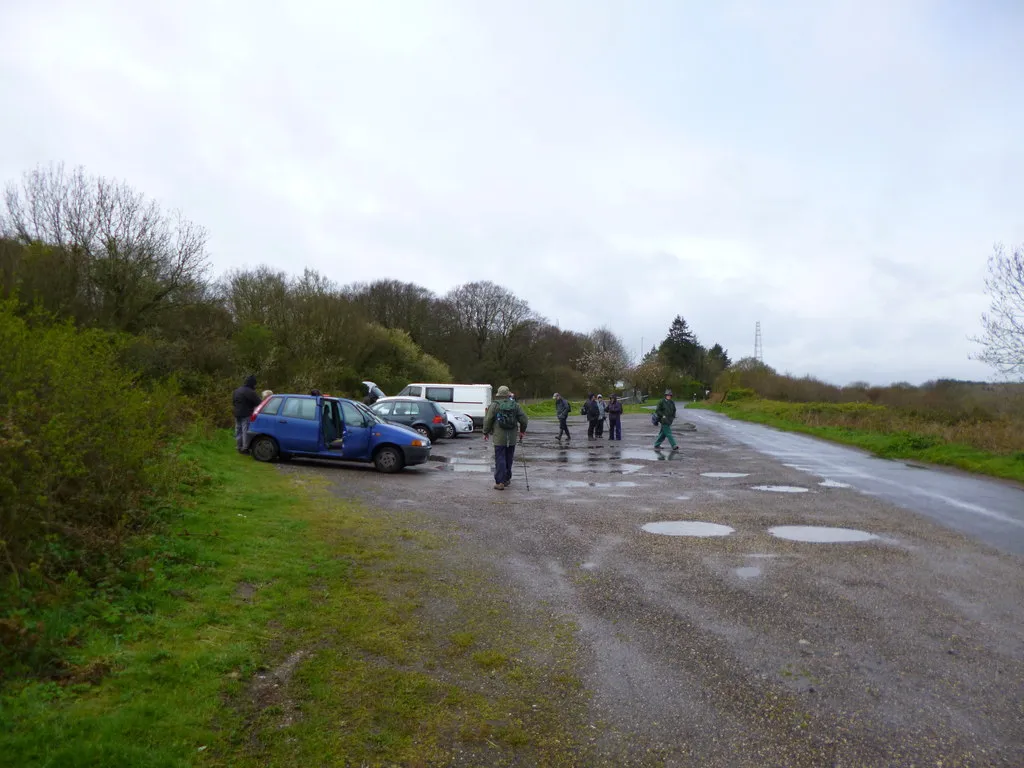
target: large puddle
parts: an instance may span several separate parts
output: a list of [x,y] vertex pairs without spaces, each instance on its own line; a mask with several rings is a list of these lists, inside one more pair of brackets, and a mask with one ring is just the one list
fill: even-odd
[[815,543],[861,542],[880,538],[866,531],[844,528],[814,526],[778,526],[769,529],[769,533],[776,537],[792,541]]
[[493,462],[488,460],[432,455],[429,460],[440,464],[436,469],[442,471],[473,472],[488,472],[493,471]]
[[586,487],[605,488],[628,488],[637,486],[637,482],[628,481],[606,482],[567,481],[564,486],[570,488],[582,488]]
[[693,521],[659,521],[644,524],[641,529],[649,533],[673,536],[708,537],[727,536],[735,531],[729,526],[707,522]]
[[747,477],[750,473],[724,472],[703,472],[700,476],[711,478],[722,478],[722,479]]
[[808,489],[803,487],[776,485],[761,485],[752,487],[755,490],[782,493],[803,493],[808,492]]

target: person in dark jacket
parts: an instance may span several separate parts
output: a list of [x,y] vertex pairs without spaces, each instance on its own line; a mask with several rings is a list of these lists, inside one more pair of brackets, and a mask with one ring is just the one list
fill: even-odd
[[235,390],[232,395],[233,413],[235,420],[235,429],[236,449],[241,453],[248,453],[248,434],[250,419],[254,410],[263,401],[255,389],[257,381],[255,375],[250,375],[245,380],[244,384]]
[[595,434],[596,438],[602,438],[604,434],[604,429],[606,417],[606,405],[602,394],[597,394],[595,401],[599,414],[597,428]]
[[560,442],[564,432],[567,442],[571,441],[571,437],[567,425],[567,419],[570,414],[571,406],[558,392],[554,394],[556,413],[559,424],[559,430],[558,439]]
[[588,420],[588,439],[594,439],[601,419],[600,411],[596,399],[596,394],[591,393],[583,407],[584,413]]
[[[493,443],[495,460],[494,490],[504,490],[510,483],[516,445],[517,429],[519,443],[523,440],[528,424],[528,418],[524,410],[512,398],[509,388],[503,385],[498,388],[494,399],[485,412],[482,429],[485,443],[493,433],[494,439]],[[509,415],[515,425],[503,425],[503,416],[499,414],[499,410]]]
[[617,395],[612,395],[610,403],[607,405],[606,410],[609,422],[609,440],[621,440],[621,417],[623,410],[622,404],[618,400]]
[[654,444],[654,449],[660,449],[662,443],[666,438],[672,447],[671,450],[675,451],[679,450],[671,430],[671,426],[676,415],[676,406],[673,400],[673,394],[671,389],[666,389],[662,400],[657,405],[655,413],[658,419],[660,426],[659,433]]

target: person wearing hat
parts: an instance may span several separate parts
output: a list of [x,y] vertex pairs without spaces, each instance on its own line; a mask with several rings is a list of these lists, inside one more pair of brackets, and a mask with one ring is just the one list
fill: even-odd
[[559,430],[558,439],[560,442],[564,432],[567,442],[572,440],[567,425],[567,419],[570,414],[571,406],[560,394],[556,392],[553,397],[555,402],[556,414],[559,424]]
[[602,394],[597,394],[595,401],[598,411],[598,420],[596,428],[595,435],[598,438],[602,438],[604,433],[604,427],[606,416],[606,403],[604,402]]
[[658,404],[655,411],[660,427],[658,435],[654,444],[654,449],[660,449],[662,443],[666,438],[672,446],[670,450],[675,451],[679,449],[672,434],[671,427],[676,415],[676,406],[673,400],[673,394],[671,389],[666,389],[663,398]]
[[484,417],[482,431],[486,442],[493,433],[494,439],[495,471],[494,470],[495,490],[504,490],[511,480],[517,433],[520,442],[523,438],[529,421],[524,410],[511,396],[508,386],[502,385],[497,390],[495,399],[488,408]]
[[623,411],[623,406],[618,400],[617,395],[613,394],[606,410],[609,422],[609,440],[621,440],[621,418]]

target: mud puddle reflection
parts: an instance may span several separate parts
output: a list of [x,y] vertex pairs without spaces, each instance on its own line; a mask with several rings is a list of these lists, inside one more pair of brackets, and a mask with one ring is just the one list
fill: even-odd
[[861,542],[880,538],[876,535],[865,531],[854,529],[814,526],[778,526],[769,529],[769,533],[776,537],[792,541],[812,543],[830,543]]
[[641,529],[646,532],[656,534],[674,536],[707,537],[717,537],[726,536],[734,532],[734,528],[724,525],[699,521],[660,521],[644,524]]

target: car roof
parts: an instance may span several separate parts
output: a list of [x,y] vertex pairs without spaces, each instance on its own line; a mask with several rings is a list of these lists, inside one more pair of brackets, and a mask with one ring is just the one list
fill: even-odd
[[407,401],[428,402],[432,403],[435,402],[423,397],[411,396],[389,396],[378,398],[377,403],[389,401]]
[[[282,393],[276,392],[269,397],[285,397],[294,398],[315,399],[316,396],[307,394],[291,393]],[[325,399],[336,400],[344,400],[352,402],[356,402],[348,398],[326,394],[319,396]]]

